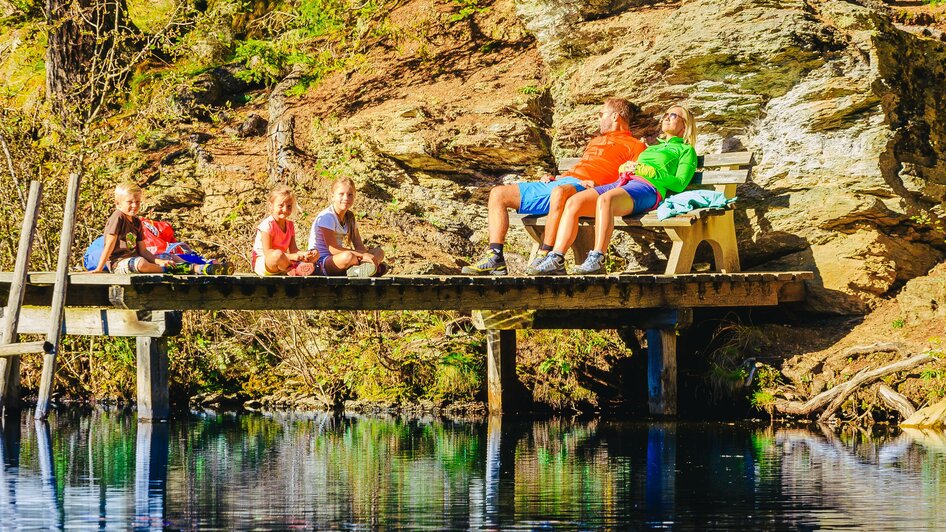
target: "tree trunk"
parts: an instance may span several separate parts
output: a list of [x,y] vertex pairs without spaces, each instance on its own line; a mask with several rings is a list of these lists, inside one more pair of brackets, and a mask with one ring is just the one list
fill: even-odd
[[113,82],[108,73],[109,68],[121,63],[114,49],[119,48],[132,36],[138,34],[138,30],[128,16],[126,0],[46,0],[46,12],[50,25],[46,58],[46,81],[47,97],[54,109],[61,114],[77,110],[83,111],[82,116],[89,116],[89,110],[100,104],[105,93]]

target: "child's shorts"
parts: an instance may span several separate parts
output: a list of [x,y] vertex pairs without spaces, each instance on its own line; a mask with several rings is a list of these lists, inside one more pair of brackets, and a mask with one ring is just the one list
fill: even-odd
[[[633,210],[629,215],[633,215],[645,212],[650,211],[656,208],[659,202],[658,192],[652,185],[640,180],[634,179],[620,187],[623,190],[630,196],[633,201]],[[595,191],[600,195],[615,188],[619,187],[619,180],[608,184],[595,187]]]
[[255,259],[253,267],[255,273],[260,276],[275,276],[279,274],[270,272],[266,269],[265,262],[265,257],[260,256]]
[[573,177],[562,177],[548,183],[544,183],[540,181],[517,183],[520,195],[520,206],[517,210],[518,214],[529,215],[544,215],[548,214],[550,206],[550,197],[553,189],[563,185],[573,185],[578,193],[583,191],[584,187],[579,184],[581,181]]
[[326,261],[331,257],[330,253],[329,255],[319,256],[315,264],[315,274],[318,275],[327,276],[329,275],[326,270],[324,265]]
[[117,261],[108,263],[108,268],[111,273],[120,274],[138,273],[138,268],[140,261],[144,260],[142,257],[135,256],[118,260]]

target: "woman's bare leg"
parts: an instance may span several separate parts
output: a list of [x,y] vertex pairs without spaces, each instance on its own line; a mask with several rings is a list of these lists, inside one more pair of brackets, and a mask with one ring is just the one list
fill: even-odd
[[553,251],[563,255],[574,242],[577,236],[579,225],[579,218],[594,216],[595,212],[595,203],[598,197],[598,192],[591,188],[578,193],[570,197],[565,205],[557,231],[553,247]]
[[624,216],[631,213],[634,208],[634,201],[626,191],[619,187],[603,193],[597,200],[596,205],[595,236],[595,251],[604,253],[608,246],[613,232],[615,216]]

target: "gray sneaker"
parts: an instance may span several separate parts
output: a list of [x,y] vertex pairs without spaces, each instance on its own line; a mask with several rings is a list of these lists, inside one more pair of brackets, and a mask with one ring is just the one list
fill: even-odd
[[506,275],[508,271],[504,256],[491,250],[487,250],[484,255],[473,264],[468,266],[464,266],[460,271],[465,275]]
[[588,255],[583,263],[575,268],[574,273],[583,275],[592,274],[605,273],[604,268],[605,257],[603,253],[592,251]]
[[538,266],[547,258],[548,252],[544,252],[540,251],[534,259],[530,262],[525,271],[527,275],[536,275]]
[[541,263],[536,266],[534,275],[561,275],[566,274],[564,257],[555,253],[549,253]]
[[375,265],[371,262],[365,262],[348,268],[346,273],[348,277],[363,278],[371,277],[376,271]]

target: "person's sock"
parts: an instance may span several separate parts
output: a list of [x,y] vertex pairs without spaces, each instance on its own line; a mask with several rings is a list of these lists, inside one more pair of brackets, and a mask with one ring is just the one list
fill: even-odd
[[548,252],[552,250],[553,248],[553,246],[545,244],[541,244],[539,248],[541,251]]
[[499,256],[503,256],[503,252],[504,244],[498,243],[489,243],[489,249]]

